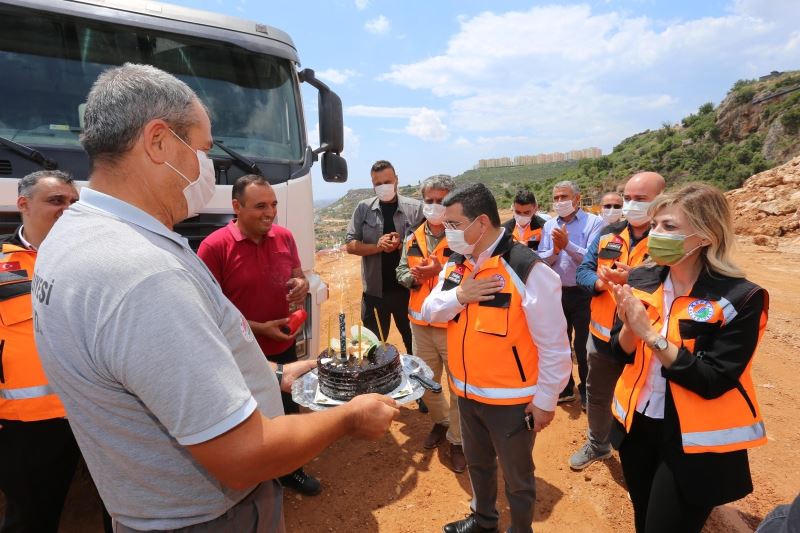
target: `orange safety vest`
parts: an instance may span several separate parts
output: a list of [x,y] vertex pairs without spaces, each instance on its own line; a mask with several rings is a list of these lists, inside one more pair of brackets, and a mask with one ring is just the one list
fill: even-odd
[[536,251],[541,241],[541,235],[545,220],[535,214],[528,226],[521,231],[514,218],[506,221],[503,225],[507,232],[511,234],[514,240],[523,244]]
[[[515,242],[507,232],[491,257],[484,262],[475,275],[475,279],[494,278],[503,281],[504,285],[492,300],[468,304],[447,326],[449,388],[459,396],[483,403],[501,405],[516,405],[530,402],[536,393],[538,377],[538,351],[530,332],[522,306],[527,276],[539,258],[526,245]],[[445,268],[445,280],[441,290],[454,290],[464,277],[473,270],[473,264],[466,262],[464,256],[454,253]]]
[[[38,356],[34,340],[33,319],[31,296],[32,281],[36,252],[11,244],[3,244],[0,253],[0,327],[0,419],[24,421],[36,421],[62,417],[66,415],[63,405],[50,387]],[[39,287],[43,291],[47,291],[47,287]]]
[[[425,231],[426,223],[423,223],[410,235],[406,242],[406,250],[409,269],[421,265],[430,255],[438,260],[441,265],[445,265],[452,251],[447,246],[446,238],[443,237],[431,253],[427,249],[427,241]],[[447,327],[447,323],[429,323],[423,320],[421,312],[423,302],[433,289],[438,281],[438,277],[434,276],[416,287],[411,288],[408,306],[408,316],[410,321],[419,325],[439,327],[443,328]]]
[[[647,256],[647,236],[641,240],[630,250],[631,237],[629,227],[626,222],[612,224],[607,227],[608,233],[601,237],[598,245],[597,266],[598,273],[601,266],[613,267],[615,261],[635,267],[643,263]],[[593,296],[591,303],[590,331],[593,336],[606,342],[610,341],[610,333],[616,317],[616,303],[610,289],[606,289],[599,294]]]
[[[751,375],[752,356],[734,388],[716,398],[706,399],[668,379],[669,389],[679,422],[684,453],[728,452],[759,446],[768,442]],[[697,282],[689,296],[677,296],[667,314],[668,319],[667,338],[672,344],[684,347],[698,357],[703,357],[705,349],[737,315],[740,308],[751,296],[763,289],[745,280],[726,277],[718,295],[706,294],[694,295]],[[629,432],[640,393],[645,382],[653,352],[643,342],[638,341],[633,363],[626,364],[616,385],[612,412],[617,419]],[[655,330],[663,328],[663,268],[647,268],[641,277],[659,277],[651,285],[651,292],[634,288],[633,293],[643,301]],[[759,342],[766,326],[768,310],[768,295],[764,290],[765,300],[757,334]]]

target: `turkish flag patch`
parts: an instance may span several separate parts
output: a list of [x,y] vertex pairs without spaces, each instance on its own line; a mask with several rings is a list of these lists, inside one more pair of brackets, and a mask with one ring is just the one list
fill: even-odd
[[20,263],[18,262],[4,262],[0,263],[0,271],[9,271],[20,270],[21,268]]

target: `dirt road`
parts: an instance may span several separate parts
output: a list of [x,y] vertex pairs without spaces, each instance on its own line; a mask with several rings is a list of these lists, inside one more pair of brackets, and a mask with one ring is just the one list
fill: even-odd
[[[325,489],[322,495],[309,499],[288,492],[284,504],[289,532],[372,532],[391,533],[440,531],[443,523],[464,517],[469,512],[470,488],[467,474],[456,475],[447,468],[446,448],[425,451],[421,445],[431,425],[427,417],[413,407],[401,409],[401,415],[384,438],[374,443],[346,440],[333,445],[307,467],[308,471],[322,479]],[[796,456],[800,435],[800,253],[776,250],[744,244],[738,257],[751,279],[767,288],[772,295],[769,324],[754,365],[754,377],[770,443],[749,453],[756,491],[741,501],[716,509],[705,529],[709,533],[751,532],[767,512],[777,504],[791,500],[800,490],[800,461]],[[632,510],[622,485],[621,471],[617,457],[592,465],[582,473],[571,472],[567,465],[568,456],[583,442],[587,421],[576,404],[558,408],[555,422],[536,439],[535,452],[537,495],[534,528],[539,532],[614,533],[632,531]],[[350,315],[359,313],[360,285],[359,261],[356,257],[319,255],[318,270],[331,287],[331,298],[323,307],[323,335],[328,314],[337,313],[341,304]],[[84,469],[73,484],[64,512],[61,531],[65,533],[102,532],[98,501]],[[508,512],[501,491],[500,506],[503,524],[508,525]],[[388,340],[400,345],[399,336],[394,328]]]

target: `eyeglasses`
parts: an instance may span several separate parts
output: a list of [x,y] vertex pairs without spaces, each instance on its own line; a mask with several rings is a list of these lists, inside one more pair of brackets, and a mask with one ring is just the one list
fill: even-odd
[[455,222],[449,221],[444,221],[443,224],[444,225],[446,229],[455,230],[459,229],[462,225],[469,223],[467,227],[473,223],[475,219],[471,221],[468,220],[464,221]]
[[621,204],[603,204],[602,207],[606,209],[611,209],[613,208],[620,209],[624,206]]

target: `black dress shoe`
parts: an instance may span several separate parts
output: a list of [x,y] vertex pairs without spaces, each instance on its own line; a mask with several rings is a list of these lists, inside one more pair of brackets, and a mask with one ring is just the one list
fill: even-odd
[[289,475],[280,477],[280,481],[283,486],[290,488],[303,495],[310,496],[318,495],[322,490],[321,483],[315,478],[305,473],[303,469],[301,468]]
[[463,519],[455,522],[446,524],[443,528],[443,533],[497,533],[498,531],[497,527],[485,528],[480,525],[477,520],[474,513]]

